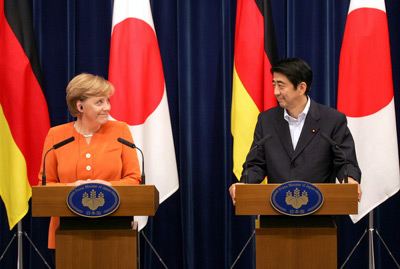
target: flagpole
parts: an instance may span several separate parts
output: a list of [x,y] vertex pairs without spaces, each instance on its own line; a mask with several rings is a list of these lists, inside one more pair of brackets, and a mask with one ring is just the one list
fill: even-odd
[[374,228],[374,210],[371,210],[368,215],[369,220],[368,229],[365,230],[363,234],[350,253],[340,268],[340,269],[344,268],[344,267],[358,246],[368,231],[369,253],[369,269],[375,269],[375,265],[374,244],[374,233],[377,235],[398,268],[400,269],[400,266],[387,245],[379,233],[377,229]]
[[17,269],[22,269],[23,267],[23,254],[22,243],[23,245],[22,238],[23,233],[22,230],[22,225],[21,220],[20,220],[17,225],[17,247],[18,251],[17,252]]
[[17,269],[23,269],[23,235],[25,236],[31,245],[47,267],[47,268],[51,269],[50,265],[47,262],[30,238],[26,232],[22,230],[22,220],[20,220],[17,224],[17,231],[13,236],[6,248],[0,257],[0,261],[2,260],[12,243],[15,238],[17,237]]
[[375,269],[374,248],[374,242],[373,238],[374,230],[374,219],[373,221],[374,213],[372,209],[369,213],[369,227],[368,231],[369,241],[369,269]]

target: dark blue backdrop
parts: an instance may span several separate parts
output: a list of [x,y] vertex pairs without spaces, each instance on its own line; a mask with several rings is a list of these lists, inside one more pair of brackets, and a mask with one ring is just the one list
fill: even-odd
[[[156,216],[150,219],[145,232],[170,268],[229,268],[252,232],[253,224],[251,217],[235,216],[227,189],[235,180],[232,171],[232,140],[230,129],[231,90],[236,1],[226,0],[206,0],[198,1],[176,0],[152,0],[151,4],[163,62],[180,178],[180,189],[160,206]],[[84,0],[48,1],[32,0],[32,8],[36,35],[43,73],[46,94],[52,126],[71,121],[65,102],[65,88],[69,80],[78,73],[87,72],[107,77],[113,1]],[[311,64],[315,75],[311,96],[317,101],[336,108],[338,61],[349,1],[321,0],[272,0],[274,19],[280,58],[291,56],[301,57]],[[400,198],[398,193],[375,210],[375,224],[396,258],[400,260],[400,235],[398,231]],[[386,0],[389,24],[396,108],[399,107],[400,95],[400,3],[396,0]],[[346,215],[339,219],[339,265],[342,263],[367,227],[368,223],[366,217],[354,226]],[[47,247],[48,218],[31,218],[30,213],[23,219],[23,227],[47,259],[51,260]],[[368,245],[365,238],[348,264],[348,268],[368,268]],[[4,207],[0,202],[0,251],[4,250],[15,230],[9,232]],[[377,268],[394,268],[394,264],[381,243],[375,238]],[[24,260],[26,268],[45,268],[40,259],[24,239]],[[142,239],[142,268],[163,268]],[[235,268],[253,268],[253,246],[249,245]],[[3,259],[0,268],[16,268],[16,241]]]

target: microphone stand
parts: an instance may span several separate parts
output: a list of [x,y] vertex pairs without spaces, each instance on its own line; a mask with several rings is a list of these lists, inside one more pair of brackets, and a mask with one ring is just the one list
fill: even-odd
[[344,181],[347,185],[348,182],[348,178],[347,163],[347,158],[345,153],[339,145],[339,144],[324,133],[320,133],[320,136],[325,140],[334,148],[340,151],[343,156],[344,160],[344,171],[343,173]]
[[[117,141],[129,147],[136,149],[138,149],[141,154],[142,160],[142,167],[141,184],[144,185],[145,185],[145,179],[144,160],[144,155],[141,149],[140,149],[134,144],[122,138],[118,138]],[[152,250],[164,267],[164,268],[168,268],[161,257],[152,244],[145,234],[143,230],[144,229],[140,230],[140,234],[144,237],[145,240],[149,245]],[[139,269],[140,267],[140,244],[139,242],[138,253],[138,257]],[[140,241],[140,235],[138,238],[139,238]]]
[[255,235],[256,232],[255,229],[254,229],[251,235],[247,241],[237,257],[234,262],[231,266],[230,268],[233,269],[236,264],[240,258],[242,254]]
[[[230,268],[234,268],[234,267],[244,251],[255,235],[255,228],[247,241],[241,250],[239,254]],[[271,134],[268,134],[265,136],[254,145],[250,150],[248,154],[248,155],[254,150],[258,148],[263,144],[269,140],[273,137]],[[244,165],[246,165],[245,166],[242,177],[245,185],[246,184],[248,183],[248,165],[247,160]]]
[[145,234],[144,235],[143,228],[140,232],[144,238],[147,243],[148,243],[152,250],[155,254],[161,263],[164,267],[164,268],[168,269],[168,268],[161,257],[152,244]]
[[[253,150],[257,149],[263,144],[269,140],[273,137],[271,134],[268,134],[265,136],[256,143],[255,144],[250,150],[248,154],[249,155]],[[243,172],[243,173],[242,177],[245,184],[249,183],[248,182],[248,163],[246,160],[244,164],[245,166]]]

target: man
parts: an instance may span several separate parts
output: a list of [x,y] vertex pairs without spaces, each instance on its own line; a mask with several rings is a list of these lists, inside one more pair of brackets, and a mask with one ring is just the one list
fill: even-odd
[[[259,114],[255,130],[253,143],[245,162],[241,180],[250,183],[260,183],[266,176],[269,183],[282,183],[288,181],[300,180],[312,183],[334,183],[336,178],[344,182],[346,167],[343,154],[332,146],[323,136],[327,136],[337,143],[346,154],[347,160],[348,184],[358,184],[358,200],[362,199],[360,186],[361,172],[358,166],[353,138],[347,126],[347,120],[344,114],[332,108],[317,103],[307,96],[311,88],[312,76],[312,71],[309,65],[299,58],[286,58],[272,67],[274,93],[280,105]],[[229,189],[234,205],[236,184],[241,183],[235,183]],[[265,138],[263,143],[259,144],[263,138]]]

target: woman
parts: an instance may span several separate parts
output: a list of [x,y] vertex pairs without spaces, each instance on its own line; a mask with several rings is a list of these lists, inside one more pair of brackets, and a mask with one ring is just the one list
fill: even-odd
[[[129,128],[126,123],[115,121],[109,121],[110,104],[109,100],[114,91],[112,84],[101,77],[84,73],[73,78],[68,85],[66,91],[67,104],[71,114],[76,117],[76,121],[51,128],[45,140],[43,154],[54,145],[72,136],[76,140],[51,152],[46,156],[46,185],[72,185],[76,186],[86,183],[92,182],[110,185],[138,185],[141,181],[139,164],[135,149],[125,146],[116,140],[120,137],[128,141],[133,141]],[[59,225],[59,218],[51,217],[48,248],[55,249],[55,231]],[[41,179],[43,171],[39,172],[39,179]]]

